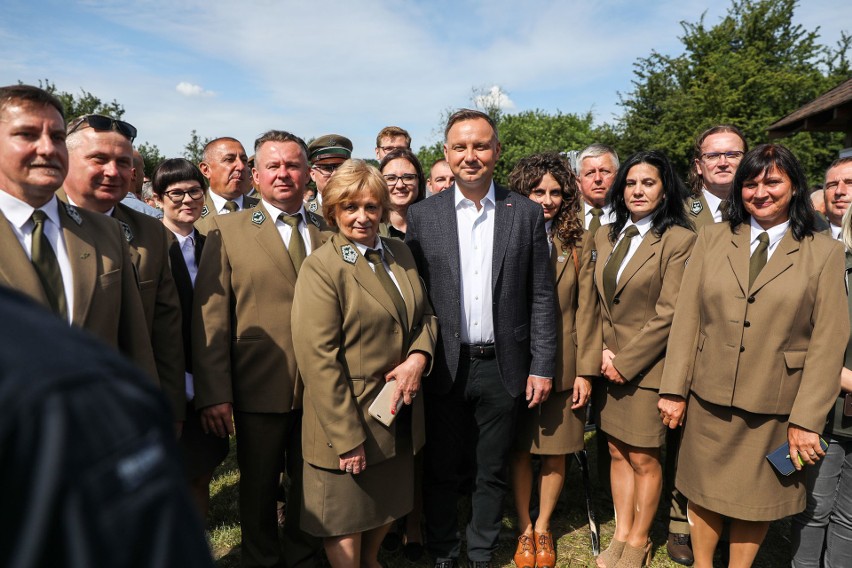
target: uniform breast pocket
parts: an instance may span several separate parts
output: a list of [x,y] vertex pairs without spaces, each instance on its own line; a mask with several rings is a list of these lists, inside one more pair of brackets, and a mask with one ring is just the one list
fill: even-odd
[[102,274],[98,277],[99,284],[102,289],[105,289],[115,285],[120,282],[121,278],[121,269],[117,269],[112,271]]

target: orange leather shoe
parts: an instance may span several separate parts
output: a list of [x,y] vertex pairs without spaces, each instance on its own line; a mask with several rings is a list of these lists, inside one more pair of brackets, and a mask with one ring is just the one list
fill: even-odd
[[513,558],[515,565],[519,568],[535,568],[536,562],[534,533],[524,533],[519,536],[518,543],[515,554]]
[[552,534],[549,530],[543,533],[534,533],[536,553],[535,556],[536,568],[555,568],[556,554]]

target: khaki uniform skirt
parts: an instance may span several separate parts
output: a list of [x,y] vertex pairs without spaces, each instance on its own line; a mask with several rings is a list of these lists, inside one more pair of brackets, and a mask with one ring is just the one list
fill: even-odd
[[409,432],[402,435],[398,432],[395,456],[376,464],[371,464],[368,459],[366,470],[357,475],[337,470],[322,469],[304,461],[303,474],[303,508],[301,518],[301,528],[309,534],[319,537],[340,536],[363,532],[385,525],[406,515],[413,509],[414,476],[414,458]]
[[805,506],[805,474],[804,469],[785,478],[776,472],[765,456],[787,440],[787,416],[754,414],[735,408],[720,406],[704,401],[692,394],[689,399],[678,463],[676,486],[689,500],[707,509],[732,518],[753,521],[772,521],[801,512]]
[[599,426],[606,434],[634,447],[647,448],[658,448],[664,445],[666,429],[661,420],[658,409],[659,396],[658,390],[643,388],[631,382],[623,385],[606,382],[606,397],[602,396],[602,405],[598,414]]
[[539,455],[562,455],[569,454],[582,450],[584,446],[585,407],[575,411],[571,410],[573,389],[569,389],[561,392],[552,392],[546,401],[540,406],[530,409],[523,405],[518,418],[518,428],[517,449]]

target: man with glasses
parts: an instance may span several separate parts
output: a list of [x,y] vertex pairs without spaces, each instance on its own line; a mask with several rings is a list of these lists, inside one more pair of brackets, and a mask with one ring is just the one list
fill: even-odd
[[343,162],[350,158],[353,148],[352,142],[346,137],[335,134],[328,134],[315,139],[308,147],[308,159],[311,165],[310,176],[316,186],[317,192],[316,198],[306,205],[307,210],[321,215],[322,199],[322,193],[331,175]]
[[700,134],[696,140],[693,150],[693,165],[689,175],[692,193],[686,200],[686,207],[697,229],[705,225],[728,220],[724,203],[728,198],[735,174],[740,161],[748,148],[744,135],[737,126],[723,124],[711,127]]
[[251,190],[251,168],[248,164],[249,159],[241,143],[233,137],[221,137],[207,143],[203,151],[203,159],[198,168],[209,182],[209,188],[201,212],[201,216],[195,225],[201,234],[206,234],[210,227],[212,217],[237,211],[256,207],[260,199],[245,195]]
[[69,170],[62,190],[58,192],[59,198],[79,208],[113,217],[120,223],[122,234],[129,247],[131,260],[136,269],[144,314],[149,334],[148,341],[153,348],[160,385],[171,404],[176,422],[182,423],[185,413],[184,357],[181,330],[181,311],[176,287],[169,267],[168,240],[167,230],[158,220],[133,210],[119,202],[129,190],[133,177],[133,152],[132,141],[136,135],[136,128],[126,122],[102,115],[93,114],[80,117],[68,124],[66,141],[69,157]]
[[396,149],[410,149],[411,137],[407,131],[397,126],[387,126],[381,130],[377,136],[375,152],[376,152],[376,159],[380,161],[390,152]]
[[[13,85],[0,88],[0,284],[23,292],[67,322],[87,330],[131,359],[155,381],[157,374],[147,330],[143,323],[144,314],[126,243],[116,222],[60,202],[55,194],[62,184],[68,169],[68,153],[65,142],[65,123],[62,105],[54,96],[39,88],[25,85]],[[50,346],[45,345],[45,355],[49,356]]]

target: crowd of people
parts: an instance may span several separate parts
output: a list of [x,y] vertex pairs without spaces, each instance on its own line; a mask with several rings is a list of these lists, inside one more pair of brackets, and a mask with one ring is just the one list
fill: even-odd
[[[564,483],[567,457],[583,449],[586,420],[592,415],[615,515],[615,532],[596,562],[600,568],[646,566],[653,550],[649,532],[662,500],[668,511],[667,554],[677,563],[708,568],[722,540],[731,566],[751,566],[772,521],[791,516],[794,567],[852,565],[852,376],[848,274],[852,266],[852,158],[840,158],[827,168],[819,215],[797,156],[778,143],[751,148],[736,125],[716,125],[697,135],[687,187],[664,152],[647,149],[621,160],[611,147],[593,143],[572,160],[557,152],[537,153],[517,162],[504,188],[492,178],[502,151],[497,126],[487,114],[465,108],[450,115],[444,133],[444,158],[423,168],[404,129],[387,126],[376,138],[376,166],[352,157],[352,142],[332,133],[306,143],[294,133],[271,129],[256,138],[251,158],[238,139],[223,136],[206,144],[200,165],[181,158],[164,160],[146,182],[131,123],[99,114],[67,118],[60,102],[42,89],[18,84],[0,90],[0,285],[20,291],[70,325],[86,330],[129,359],[159,387],[169,404],[189,492],[202,519],[208,512],[211,479],[235,435],[240,479],[239,504],[243,566],[316,566],[321,549],[333,567],[379,567],[379,549],[400,547],[411,561],[430,553],[436,568],[456,568],[464,551],[473,568],[491,567],[510,489],[518,516],[517,568],[555,568],[558,554],[551,523]],[[471,512],[462,539],[458,503],[470,494]]]

